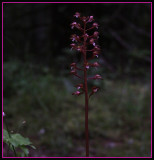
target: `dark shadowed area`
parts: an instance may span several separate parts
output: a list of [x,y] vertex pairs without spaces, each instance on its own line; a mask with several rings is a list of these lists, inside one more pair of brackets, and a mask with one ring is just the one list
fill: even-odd
[[[34,157],[78,157],[85,156],[85,130],[84,117],[85,113],[84,104],[84,95],[74,96],[71,94],[77,89],[73,86],[81,81],[70,75],[70,65],[72,62],[83,63],[79,53],[72,51],[70,47],[71,42],[70,35],[78,33],[76,29],[71,29],[70,25],[75,19],[73,16],[75,12],[79,12],[83,15],[88,16],[94,16],[95,21],[99,24],[99,43],[101,50],[100,56],[98,60],[101,66],[97,69],[89,69],[88,75],[100,74],[105,80],[91,80],[88,82],[89,92],[93,84],[98,86],[102,89],[90,98],[89,103],[89,126],[90,148],[90,156],[97,157],[147,157],[151,155],[151,119],[150,115],[151,105],[151,72],[150,68],[151,64],[151,4],[42,4],[3,4],[4,10],[3,18],[4,26],[3,38],[4,44],[3,84],[4,96],[4,104],[3,109],[6,115],[5,118],[9,126],[9,130],[15,133],[19,133],[25,137],[29,137],[36,149],[30,148],[29,156]],[[8,146],[4,143],[4,156],[13,156],[12,152],[8,150]],[[27,122],[22,124],[23,120]]]

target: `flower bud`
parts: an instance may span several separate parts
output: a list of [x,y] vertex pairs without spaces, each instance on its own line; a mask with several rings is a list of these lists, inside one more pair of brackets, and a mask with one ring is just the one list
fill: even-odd
[[92,86],[92,90],[95,94],[99,89],[99,87],[94,86],[93,88]]
[[100,34],[96,31],[95,31],[93,35],[94,38],[95,36],[98,40],[99,36],[98,35]]
[[76,69],[76,63],[72,63],[70,64],[71,68],[72,69]]
[[74,42],[76,39],[76,34],[71,35],[71,38],[70,39]]
[[81,26],[80,24],[77,24],[75,27],[80,30]]
[[93,27],[98,29],[98,24],[97,23],[93,23]]
[[90,95],[91,96],[99,90],[99,87],[94,86],[93,88],[92,86],[92,92],[90,93],[89,97],[90,99]]
[[83,18],[82,16],[82,21],[85,22],[86,22],[87,18],[84,16]]
[[70,39],[74,42],[75,41],[76,42],[80,41],[80,37],[75,34],[71,35],[71,38]]
[[80,17],[80,13],[78,12],[76,12],[74,16],[74,17],[79,18]]
[[85,68],[88,69],[90,68],[90,64],[88,63],[86,63]]
[[99,75],[97,73],[94,77],[90,77],[89,79],[104,79]]
[[95,62],[90,66],[95,67],[99,67],[101,65],[97,62]]
[[97,45],[95,43],[95,41],[92,37],[92,39],[90,39],[89,43],[93,45],[93,46]]
[[78,96],[83,93],[79,92],[81,91],[77,91],[73,93],[71,94],[73,95],[77,95]]
[[79,84],[74,87],[77,87],[78,91],[79,89],[83,89],[83,84]]
[[89,36],[87,33],[84,35],[85,40],[87,40]]
[[88,66],[87,64],[86,69],[89,69],[89,65]]
[[96,74],[95,77],[95,79],[102,79],[102,77],[98,74]]
[[72,74],[77,74],[76,70],[75,69],[71,70],[70,74],[71,73]]
[[77,24],[77,22],[73,22],[72,24],[71,22],[71,29],[73,29]]
[[76,63],[71,63],[70,66],[75,68],[76,67]]
[[98,51],[94,51],[93,53],[93,57],[97,57],[98,58],[99,51],[98,53]]
[[81,51],[82,47],[81,49],[81,46],[77,46],[76,50],[79,51]]
[[73,43],[69,45],[73,48],[70,49],[75,49],[76,48],[76,44],[74,43]]
[[94,21],[93,16],[90,16],[88,22],[90,22]]
[[100,49],[98,45],[95,45],[94,47],[94,51],[100,51]]

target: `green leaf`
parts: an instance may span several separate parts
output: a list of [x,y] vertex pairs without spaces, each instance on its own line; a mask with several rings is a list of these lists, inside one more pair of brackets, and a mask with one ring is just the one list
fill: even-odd
[[36,149],[36,147],[32,145],[29,146],[32,147],[34,149]]
[[21,146],[20,148],[23,152],[24,154],[21,156],[26,156],[27,157],[29,153],[28,147],[27,149],[25,146]]
[[8,131],[4,129],[3,130],[3,141],[7,144],[8,144],[10,149],[13,151],[13,147],[16,148],[18,147],[19,148],[24,152],[20,153],[19,151],[19,155],[23,157],[26,156],[28,156],[29,152],[28,148],[26,147],[28,146],[33,147],[31,148],[36,149],[35,146],[33,146],[30,140],[28,139],[30,138],[26,138],[19,134],[10,134],[10,137]]
[[10,138],[7,130],[3,129],[3,142],[4,142],[9,145],[10,141],[9,143],[10,139]]
[[16,147],[23,146],[31,145],[32,144],[29,139],[30,138],[24,138],[22,135],[18,134],[12,134],[11,137],[10,141],[12,145]]
[[5,140],[9,139],[9,135],[7,131],[8,130],[3,129],[3,140]]

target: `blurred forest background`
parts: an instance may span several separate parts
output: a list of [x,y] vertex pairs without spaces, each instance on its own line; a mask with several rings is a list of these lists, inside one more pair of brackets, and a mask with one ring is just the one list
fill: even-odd
[[[80,12],[82,15],[89,16],[93,15],[95,20],[99,25],[99,44],[101,48],[101,55],[98,61],[101,65],[100,69],[88,71],[90,75],[99,74],[103,76],[104,81],[89,81],[89,90],[93,84],[101,86],[101,91],[95,95],[91,97],[89,104],[89,121],[90,143],[90,156],[101,156],[105,157],[110,156],[138,156],[143,157],[151,155],[150,115],[151,85],[151,76],[150,72],[151,60],[151,4],[6,4],[4,6],[4,15],[3,19],[4,23],[4,57],[3,74],[4,82],[4,110],[10,129],[14,132],[19,131],[24,137],[29,137],[37,149],[36,150],[30,149],[30,156],[36,156],[40,157],[45,156],[79,156],[85,156],[84,113],[84,96],[75,97],[71,95],[75,90],[74,85],[80,81],[70,75],[70,63],[81,60],[79,55],[70,50],[70,35],[75,33],[77,30],[71,30],[70,25],[75,19],[73,16],[75,12]],[[4,156],[13,154],[7,152],[7,145],[4,148]],[[27,124],[20,126],[24,120]]]

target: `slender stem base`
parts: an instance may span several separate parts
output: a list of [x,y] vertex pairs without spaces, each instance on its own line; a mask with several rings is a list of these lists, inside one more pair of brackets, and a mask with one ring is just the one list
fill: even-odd
[[[84,54],[83,52],[84,60],[84,80],[85,94],[85,130],[86,144],[85,143],[86,151],[86,157],[89,157],[89,139],[88,124],[88,94],[87,79],[87,71],[86,66],[87,62],[86,53],[86,38],[84,38]],[[84,36],[86,33],[86,23],[84,23]]]
[[89,140],[88,125],[88,95],[87,80],[87,71],[85,71],[84,74],[84,79],[85,83],[84,81],[85,87],[85,129],[86,143],[86,157],[89,157]]

